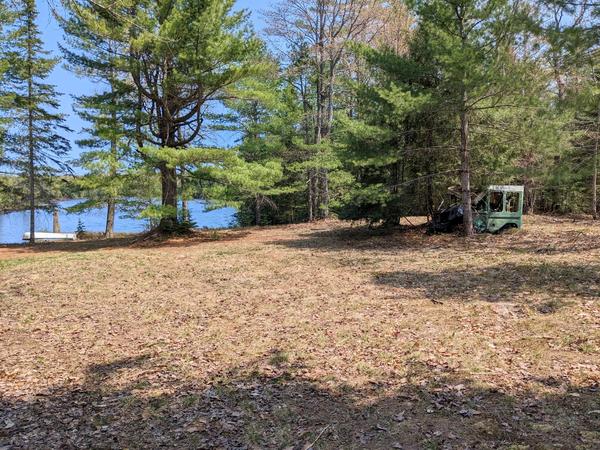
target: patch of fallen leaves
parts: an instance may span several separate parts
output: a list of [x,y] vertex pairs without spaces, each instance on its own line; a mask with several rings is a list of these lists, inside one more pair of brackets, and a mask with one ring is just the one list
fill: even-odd
[[452,235],[425,236],[420,230],[375,232],[336,221],[237,231],[202,232],[192,237],[164,240],[75,243],[29,250],[3,248],[0,257],[18,258],[0,268],[0,448],[291,448],[538,448],[539,443],[566,448],[596,448],[600,417],[600,363],[599,255],[600,228],[596,223],[528,216],[524,230],[503,235],[479,235],[471,240]]

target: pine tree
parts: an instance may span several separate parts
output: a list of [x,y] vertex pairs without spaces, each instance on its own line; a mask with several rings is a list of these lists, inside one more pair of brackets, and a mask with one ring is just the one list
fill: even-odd
[[[69,67],[78,74],[94,80],[97,86],[96,93],[76,98],[75,108],[78,115],[91,125],[83,130],[89,136],[76,142],[80,146],[91,150],[81,153],[77,164],[86,169],[87,174],[77,180],[80,187],[85,193],[86,201],[70,209],[79,211],[106,205],[105,238],[113,237],[116,207],[123,195],[128,160],[134,158],[133,146],[135,136],[136,110],[137,106],[134,87],[124,75],[125,60],[122,55],[126,50],[118,35],[120,29],[110,14],[103,16],[107,26],[100,34],[89,28],[85,15],[72,10],[60,22],[67,37],[67,45],[61,48]],[[94,5],[90,6],[99,14],[103,14],[104,10]]]
[[[329,216],[330,188],[330,169],[337,165],[332,163],[335,159],[331,138],[334,122],[334,113],[339,87],[338,76],[350,43],[366,32],[374,18],[372,14],[382,2],[371,0],[282,0],[269,11],[269,33],[284,41],[290,52],[295,56],[290,65],[291,72],[299,76],[298,92],[306,117],[304,121],[306,125],[305,149],[314,155],[312,163],[306,162],[308,201],[308,220],[319,217],[324,218]],[[308,146],[315,145],[311,152]]]
[[39,203],[39,197],[46,201],[50,200],[52,190],[46,189],[43,181],[66,167],[61,158],[67,154],[70,148],[69,143],[60,133],[69,130],[65,127],[63,115],[55,112],[59,106],[57,93],[54,87],[45,81],[57,63],[57,59],[49,57],[49,53],[44,50],[36,22],[37,12],[34,0],[22,0],[15,3],[15,23],[8,36],[11,43],[10,49],[7,53],[9,86],[13,99],[11,110],[13,120],[7,137],[6,158],[11,167],[27,177],[30,215],[30,243],[35,243],[35,210]]
[[[577,133],[573,140],[575,153],[579,161],[575,166],[583,169],[584,178],[589,180],[589,206],[589,210],[595,220],[599,217],[598,202],[598,175],[600,159],[600,68],[599,63],[600,53],[592,51],[589,55],[588,63],[579,70],[579,83],[574,85],[571,90],[565,87],[565,102],[575,113],[571,124]],[[574,189],[575,185],[570,187]]]
[[[362,47],[356,56],[365,60],[371,76],[370,80],[354,84],[357,103],[351,118],[340,118],[344,147],[341,154],[344,165],[354,178],[340,204],[339,216],[348,219],[366,219],[370,222],[397,225],[401,217],[411,214],[430,214],[433,208],[434,182],[447,181],[455,159],[445,149],[448,144],[448,115],[440,113],[436,98],[432,93],[437,86],[433,68],[418,59],[420,50],[416,47],[411,50],[412,55],[399,55],[389,49],[378,50]],[[449,172],[443,176],[434,177],[436,172]]]
[[[239,165],[233,172],[246,173],[250,176],[233,178],[222,191],[230,197],[238,199],[238,217],[243,224],[250,223],[257,225],[271,222],[279,208],[278,204],[281,197],[297,192],[295,186],[289,184],[290,179],[284,179],[283,166],[289,164],[288,153],[290,145],[297,135],[295,127],[301,116],[296,106],[294,97],[285,81],[279,76],[277,64],[273,61],[260,76],[246,79],[228,91],[231,98],[225,102],[229,112],[223,117],[224,126],[216,127],[236,132],[240,137],[237,153],[244,163]],[[263,214],[265,210],[270,211],[268,215]],[[247,217],[252,213],[252,218]]]
[[522,26],[522,15],[517,3],[506,0],[458,0],[450,2],[442,0],[416,1],[416,11],[420,20],[419,26],[429,47],[432,58],[436,63],[441,79],[440,88],[444,94],[444,102],[439,106],[455,112],[459,123],[460,182],[461,186],[465,234],[473,234],[473,220],[471,208],[471,179],[472,175],[471,158],[471,132],[472,122],[476,113],[490,108],[497,109],[507,106],[502,100],[519,91],[522,79],[526,78],[515,51],[516,38]]
[[597,215],[597,203],[594,199],[596,192],[595,186],[597,178],[596,151],[598,115],[597,73],[598,55],[596,50],[598,45],[597,6],[587,2],[566,2],[558,0],[547,0],[535,4],[535,10],[530,16],[537,45],[539,65],[548,72],[547,94],[552,100],[549,109],[555,111],[555,115],[564,117],[564,123],[561,130],[561,139],[569,141],[567,146],[556,156],[552,164],[546,168],[549,176],[546,180],[547,188],[542,189],[545,208],[566,212],[581,210],[589,210],[593,216]]
[[132,143],[133,138],[131,112],[131,107],[126,96],[127,92],[121,97],[113,81],[110,85],[109,91],[94,95],[77,97],[76,107],[78,115],[92,125],[84,129],[89,137],[77,141],[79,147],[91,149],[81,153],[76,163],[87,171],[85,175],[76,181],[85,195],[86,201],[77,205],[71,209],[80,211],[85,209],[105,206],[107,210],[105,225],[105,238],[113,237],[116,211],[118,204],[124,199],[125,179],[128,174],[129,160],[133,158]]
[[12,13],[5,3],[0,3],[0,159],[2,156],[6,127],[10,120],[10,114],[5,114],[9,109],[12,100],[7,83],[7,77],[9,66],[9,62],[7,57],[7,53],[10,48],[8,39],[9,29],[13,22],[14,18]]
[[[213,157],[212,165],[221,166],[230,159],[226,151],[217,152],[210,148],[202,157],[199,147],[202,142],[205,114],[209,104],[222,98],[223,90],[252,73],[259,65],[255,58],[262,45],[254,36],[247,24],[247,15],[242,12],[232,12],[234,0],[175,0],[167,2],[121,0],[113,3],[109,7],[95,1],[91,8],[87,1],[65,1],[66,7],[83,17],[89,29],[100,37],[106,37],[107,30],[119,28],[118,38],[126,49],[128,74],[135,84],[140,109],[144,118],[139,123],[137,138],[139,147],[154,147],[145,152],[146,161],[160,172],[162,189],[161,202],[161,229],[167,230],[177,223],[178,195],[177,167],[200,160],[207,164],[206,157]],[[185,155],[189,146],[196,147],[187,161]]]

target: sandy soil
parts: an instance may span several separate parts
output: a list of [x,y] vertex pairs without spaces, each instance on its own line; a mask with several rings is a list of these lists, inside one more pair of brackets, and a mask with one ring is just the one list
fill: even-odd
[[524,229],[502,235],[479,235],[470,240],[452,235],[426,236],[420,230],[385,232],[333,221],[281,227],[198,233],[195,237],[160,241],[117,240],[39,245],[35,248],[8,246],[0,248],[0,448],[243,448],[320,449],[358,448],[435,449],[600,449],[600,223],[528,216]]

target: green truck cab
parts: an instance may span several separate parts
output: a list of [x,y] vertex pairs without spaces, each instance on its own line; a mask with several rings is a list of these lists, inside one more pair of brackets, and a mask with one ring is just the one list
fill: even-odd
[[522,228],[522,222],[524,191],[524,186],[502,185],[491,185],[475,202],[474,223],[474,227],[477,232],[489,232],[496,233],[511,228]]

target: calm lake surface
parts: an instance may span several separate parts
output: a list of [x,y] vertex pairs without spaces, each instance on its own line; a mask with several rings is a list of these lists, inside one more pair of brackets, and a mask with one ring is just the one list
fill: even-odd
[[[200,200],[189,201],[189,209],[192,218],[200,228],[223,228],[232,226],[235,222],[235,208],[225,208],[209,211],[205,211],[206,203]],[[67,213],[64,209],[60,209],[60,220],[61,232],[75,232],[80,218],[87,232],[103,232],[105,228],[106,208],[99,208],[80,213]],[[29,231],[29,210],[0,214],[0,243],[23,243],[22,237],[24,232]],[[117,211],[114,228],[116,232],[140,232],[148,230],[148,220],[125,217],[123,211]],[[36,231],[52,231],[52,212],[36,211]],[[59,203],[60,208],[67,208],[75,205],[82,200],[67,200]]]

